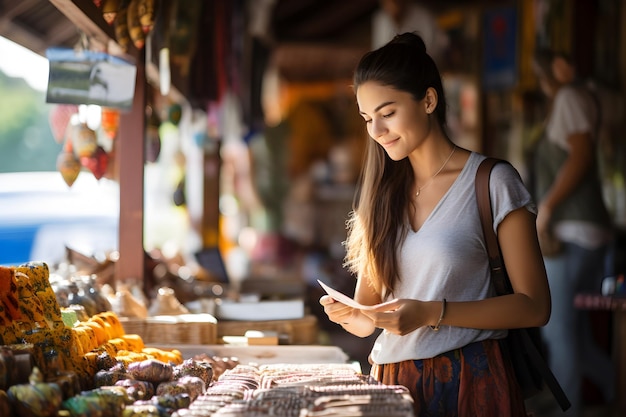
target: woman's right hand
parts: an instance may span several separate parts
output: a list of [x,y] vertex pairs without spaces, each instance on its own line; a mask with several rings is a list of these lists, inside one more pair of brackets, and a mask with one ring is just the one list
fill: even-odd
[[328,295],[324,295],[319,300],[320,304],[324,307],[324,311],[327,315],[330,321],[339,324],[347,324],[354,321],[354,316],[359,313],[355,309],[344,304],[336,301]]
[[319,301],[324,308],[324,312],[328,315],[329,320],[342,326],[347,331],[359,337],[366,337],[372,334],[376,329],[371,319],[365,315],[359,310],[337,301],[328,295],[323,295]]

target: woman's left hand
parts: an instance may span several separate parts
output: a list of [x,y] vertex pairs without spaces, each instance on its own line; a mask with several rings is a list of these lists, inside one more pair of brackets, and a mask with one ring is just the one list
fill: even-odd
[[394,299],[394,300],[376,305],[372,310],[361,310],[362,313],[370,318],[376,327],[398,335],[405,335],[423,326],[429,324],[429,314],[428,303],[422,301],[410,299]]

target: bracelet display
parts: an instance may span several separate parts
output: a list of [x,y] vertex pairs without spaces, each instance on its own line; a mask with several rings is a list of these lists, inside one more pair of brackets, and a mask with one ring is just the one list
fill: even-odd
[[439,331],[441,322],[444,317],[446,309],[446,304],[447,302],[445,298],[442,301],[442,307],[440,316],[436,325],[434,326],[430,326],[431,329],[436,332]]

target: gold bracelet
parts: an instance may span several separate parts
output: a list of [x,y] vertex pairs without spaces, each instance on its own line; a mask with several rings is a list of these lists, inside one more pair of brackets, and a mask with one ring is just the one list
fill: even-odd
[[430,326],[431,329],[436,332],[439,331],[441,322],[444,317],[446,309],[446,304],[447,302],[445,298],[442,301],[442,307],[440,316],[436,325],[434,326]]

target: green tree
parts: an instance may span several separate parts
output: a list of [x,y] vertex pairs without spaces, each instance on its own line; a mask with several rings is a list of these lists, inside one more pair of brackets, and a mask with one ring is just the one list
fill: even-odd
[[41,92],[31,88],[22,78],[13,78],[0,71],[0,172],[51,171],[56,170],[56,158],[62,147],[54,139],[48,120],[48,115],[53,105],[46,103],[45,92]]

